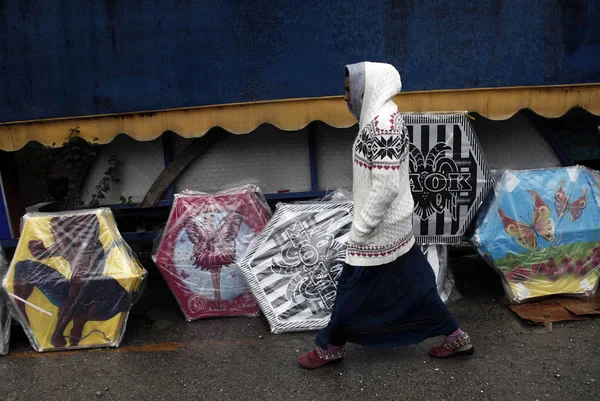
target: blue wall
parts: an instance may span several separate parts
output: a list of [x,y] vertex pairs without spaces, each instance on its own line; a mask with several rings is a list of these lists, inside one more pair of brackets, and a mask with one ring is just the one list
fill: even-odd
[[147,0],[44,1],[24,0],[0,0],[0,122],[31,119],[146,110],[270,99],[335,95],[342,93],[341,70],[345,63],[367,60],[392,62],[401,71],[406,91],[435,89],[600,82],[600,0],[497,0],[493,1],[423,0],[284,1],[280,0]]

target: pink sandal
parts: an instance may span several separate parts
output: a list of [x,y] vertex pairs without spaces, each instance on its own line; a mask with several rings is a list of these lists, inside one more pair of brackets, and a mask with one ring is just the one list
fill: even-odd
[[328,364],[342,361],[344,356],[344,346],[336,346],[328,345],[328,349],[324,349],[319,347],[298,357],[297,362],[303,367],[309,369],[316,369]]
[[474,347],[471,343],[470,337],[466,333],[461,331],[460,333],[455,336],[446,338],[442,344],[434,347],[429,350],[429,354],[434,357],[443,358],[447,358],[460,355],[465,356],[473,355],[474,351]]

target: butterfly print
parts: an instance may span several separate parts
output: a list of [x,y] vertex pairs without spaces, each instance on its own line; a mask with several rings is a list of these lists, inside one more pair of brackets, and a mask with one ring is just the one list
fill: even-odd
[[560,219],[569,211],[570,221],[573,222],[580,218],[582,216],[583,212],[587,205],[587,200],[588,188],[584,186],[584,191],[583,195],[570,204],[569,200],[563,188],[564,180],[562,180],[558,189],[555,194],[555,209],[557,214]]
[[554,241],[555,237],[555,224],[553,220],[550,216],[551,212],[549,207],[539,196],[534,190],[527,191],[534,197],[534,215],[532,223],[530,224],[511,218],[500,208],[497,209],[507,234],[515,238],[516,242],[520,245],[532,251],[537,248],[537,237],[538,235],[550,242]]

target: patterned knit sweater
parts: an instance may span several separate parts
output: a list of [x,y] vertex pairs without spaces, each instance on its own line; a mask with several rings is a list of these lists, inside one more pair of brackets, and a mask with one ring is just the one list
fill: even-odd
[[[392,100],[393,96],[400,92],[401,86],[399,73],[391,65],[376,63],[361,63],[364,67],[364,91],[353,86],[353,72],[357,68],[349,68],[351,97],[362,94],[360,98],[363,103],[352,101],[351,110],[360,109],[359,133],[354,143],[353,155],[354,159],[353,170],[354,219],[348,244],[347,263],[354,266],[375,266],[390,263],[410,250],[415,241],[412,232],[412,217],[414,205],[409,183],[408,166],[408,134],[402,118]],[[360,83],[361,79],[354,80]]]

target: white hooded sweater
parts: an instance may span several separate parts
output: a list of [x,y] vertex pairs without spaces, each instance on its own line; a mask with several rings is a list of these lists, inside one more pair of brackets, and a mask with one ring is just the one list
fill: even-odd
[[346,263],[353,266],[375,266],[390,263],[410,250],[415,241],[412,232],[412,217],[414,205],[409,183],[408,146],[408,134],[402,118],[392,98],[401,91],[401,81],[399,73],[392,65],[366,62],[348,66],[351,102],[350,111],[359,118],[359,132],[353,147],[353,176],[354,218],[349,238]]

